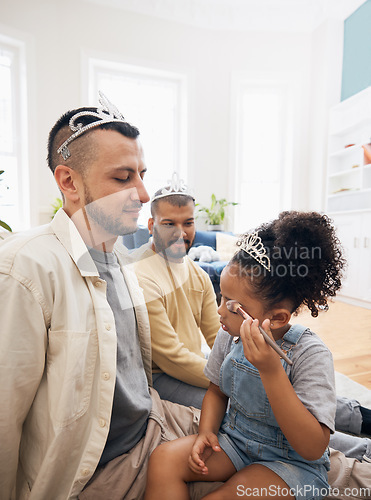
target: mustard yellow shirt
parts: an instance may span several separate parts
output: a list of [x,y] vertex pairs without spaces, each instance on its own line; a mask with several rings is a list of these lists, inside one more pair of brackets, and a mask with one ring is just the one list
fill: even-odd
[[135,265],[135,270],[139,283],[143,290],[150,321],[153,368],[154,373],[163,372],[186,383],[207,389],[209,382],[203,372],[206,362],[204,355],[201,350],[201,334],[211,349],[220,326],[215,295],[211,282],[206,272],[199,266],[186,256],[180,263],[166,261],[161,254],[156,254],[148,245],[136,254],[141,256]]

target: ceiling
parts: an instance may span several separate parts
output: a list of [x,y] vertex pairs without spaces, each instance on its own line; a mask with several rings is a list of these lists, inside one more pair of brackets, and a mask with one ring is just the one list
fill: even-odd
[[330,18],[344,20],[358,8],[366,0],[85,0],[90,2],[163,19],[197,27],[216,30],[261,31],[275,31],[310,32],[317,28],[320,24]]

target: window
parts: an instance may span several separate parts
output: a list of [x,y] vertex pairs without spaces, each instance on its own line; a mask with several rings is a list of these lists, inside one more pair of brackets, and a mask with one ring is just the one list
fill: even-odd
[[[102,91],[119,110],[129,122],[138,127],[140,131],[140,138],[144,151],[146,164],[148,168],[145,184],[150,196],[170,180],[175,170],[186,181],[187,153],[186,77],[183,75],[90,58],[88,62],[89,86],[89,101],[93,103],[97,101],[98,90]],[[146,225],[150,214],[149,203],[142,208],[139,224]]]
[[291,154],[291,108],[289,83],[277,80],[273,77],[268,79],[250,80],[240,77],[235,80],[234,87],[235,154],[234,158],[235,180],[233,199],[239,203],[235,211],[234,229],[236,233],[242,233],[276,217],[280,211],[291,207],[291,171],[292,167]]
[[0,219],[4,221],[15,230],[23,229],[29,227],[28,194],[28,173],[25,159],[26,141],[25,127],[26,121],[25,89],[23,45],[14,40],[0,36],[0,169],[5,171],[0,177]]

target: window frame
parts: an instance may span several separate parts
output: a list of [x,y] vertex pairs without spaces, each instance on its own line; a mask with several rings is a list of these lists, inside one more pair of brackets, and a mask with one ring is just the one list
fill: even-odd
[[30,201],[30,181],[28,157],[28,124],[27,101],[27,79],[26,56],[26,44],[22,40],[0,33],[0,48],[13,53],[13,62],[11,70],[12,103],[13,125],[13,150],[17,165],[17,182],[18,192],[15,199],[15,203],[19,218],[19,223],[14,225],[9,221],[4,221],[10,224],[13,230],[19,231],[29,228],[31,224]]
[[[100,69],[111,71],[113,74],[118,73],[143,79],[172,82],[177,86],[178,102],[179,110],[176,117],[176,137],[174,147],[174,151],[176,159],[173,171],[176,171],[181,178],[186,182],[189,176],[188,167],[188,78],[187,74],[183,71],[172,70],[150,66],[142,62],[135,62],[126,60],[112,55],[100,53],[84,51],[82,54],[82,93],[84,100],[88,102],[93,106],[97,103],[98,89],[96,83],[97,79],[96,76]],[[164,182],[168,181],[167,177]],[[125,114],[125,110],[121,110]]]
[[[240,203],[239,191],[242,167],[241,160],[242,155],[241,136],[241,115],[240,111],[245,89],[254,89],[258,88],[267,89],[272,88],[280,90],[285,96],[284,138],[281,151],[280,172],[281,180],[278,212],[291,209],[293,201],[293,172],[294,154],[293,150],[294,136],[294,107],[298,90],[298,76],[296,72],[290,71],[286,72],[278,71],[264,71],[260,72],[233,72],[231,80],[231,122],[230,126],[231,134],[230,144],[231,148],[230,159],[232,181],[229,190],[229,196],[231,200]],[[232,224],[233,232],[239,232],[238,221],[241,217],[239,213],[242,208],[240,204],[234,209]],[[261,203],[265,203],[264,196]],[[247,226],[244,230],[250,229]]]

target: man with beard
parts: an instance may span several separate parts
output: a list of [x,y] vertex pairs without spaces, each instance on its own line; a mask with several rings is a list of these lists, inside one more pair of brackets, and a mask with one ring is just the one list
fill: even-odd
[[139,283],[143,289],[150,321],[153,367],[153,383],[161,398],[180,404],[201,408],[202,400],[209,382],[203,372],[206,360],[201,348],[202,335],[211,349],[220,325],[214,291],[208,275],[186,255],[194,240],[195,234],[194,210],[195,206],[194,198],[190,195],[180,179],[175,174],[170,185],[156,192],[151,202],[151,217],[148,222],[149,231],[153,240],[139,249],[134,254],[138,261],[135,268]]
[[[139,209],[149,198],[143,183],[146,168],[137,129],[129,124],[112,104],[102,96],[98,108],[81,108],[65,113],[49,133],[48,162],[63,196],[63,207],[50,224],[8,237],[0,243],[0,399],[2,404],[0,416],[0,499],[100,499],[142,498],[145,486],[148,456],[160,442],[197,432],[198,411],[161,400],[151,385],[151,352],[148,317],[142,294],[134,274],[127,264],[128,252],[116,241],[118,235],[136,231]],[[195,483],[190,486],[191,491],[201,487]]]
[[50,224],[8,237],[0,244],[0,309],[1,325],[0,348],[0,397],[2,404],[0,419],[0,499],[35,499],[99,498],[120,499],[124,497],[140,499],[144,491],[147,460],[151,452],[161,441],[195,432],[198,411],[161,400],[152,386],[150,331],[145,303],[135,275],[128,265],[127,251],[117,240],[118,236],[135,231],[141,205],[150,200],[143,183],[146,167],[137,129],[129,124],[115,107],[101,94],[100,107],[75,109],[64,114],[50,131],[48,146],[48,162],[63,197],[63,205]]

